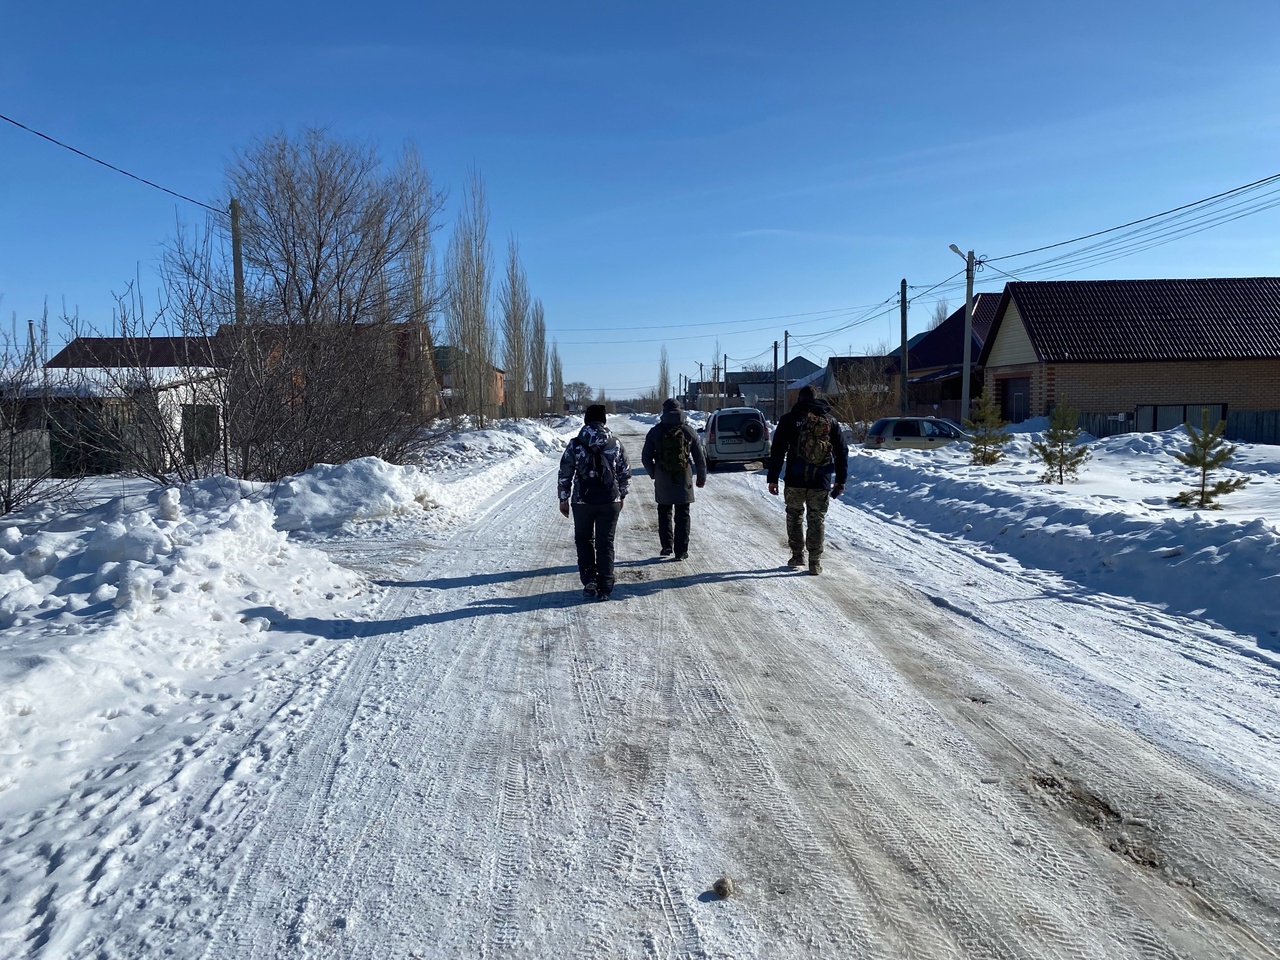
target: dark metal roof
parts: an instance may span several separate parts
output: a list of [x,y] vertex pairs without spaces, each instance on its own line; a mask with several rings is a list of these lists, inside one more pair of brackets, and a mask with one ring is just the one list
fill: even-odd
[[214,343],[210,339],[166,336],[148,337],[129,338],[103,337],[77,337],[44,365],[49,368],[163,368],[216,366]]
[[[963,343],[965,316],[965,306],[961,306],[908,350],[909,370],[963,365]],[[996,292],[980,292],[974,294],[973,316],[971,326],[971,363],[976,364],[988,332],[994,320],[997,308],[1001,300],[1001,294]]]
[[[1134,362],[1280,358],[1280,277],[1202,279],[1008,282],[996,315],[1002,321],[1011,300],[1016,306],[1040,362]],[[984,360],[994,339],[994,329],[984,352]]]

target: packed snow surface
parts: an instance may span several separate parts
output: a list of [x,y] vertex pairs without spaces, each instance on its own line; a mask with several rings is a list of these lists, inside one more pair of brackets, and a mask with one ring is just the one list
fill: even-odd
[[[681,566],[658,560],[652,491],[639,464],[640,443],[655,416],[613,420],[639,476],[620,520],[616,601],[582,604],[568,523],[555,511],[554,470],[576,423],[505,422],[448,436],[413,466],[368,459],[316,468],[271,486],[215,477],[167,490],[103,481],[89,507],[36,506],[0,523],[0,957],[483,956],[1272,956],[1280,931],[1277,811],[1280,782],[1280,447],[1241,446],[1229,468],[1251,481],[1210,512],[1169,505],[1193,477],[1172,455],[1188,443],[1181,430],[1094,440],[1077,483],[1044,484],[1028,449],[1044,422],[1022,425],[996,467],[971,466],[963,443],[928,452],[851,452],[849,488],[830,510],[822,578],[786,572],[782,510],[754,466],[715,473],[694,506],[694,554]],[[710,886],[732,873],[736,894],[721,904]]]

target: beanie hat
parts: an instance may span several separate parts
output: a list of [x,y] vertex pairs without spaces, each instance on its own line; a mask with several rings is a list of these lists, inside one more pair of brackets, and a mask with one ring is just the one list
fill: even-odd
[[815,391],[813,387],[809,385],[805,385],[798,390],[798,400],[814,400],[816,397]]
[[667,413],[680,411],[683,409],[679,400],[675,398],[671,398],[664,401],[662,408],[663,413]]
[[587,407],[585,412],[584,419],[584,423],[599,423],[604,424],[606,421],[606,407],[602,404],[592,404]]

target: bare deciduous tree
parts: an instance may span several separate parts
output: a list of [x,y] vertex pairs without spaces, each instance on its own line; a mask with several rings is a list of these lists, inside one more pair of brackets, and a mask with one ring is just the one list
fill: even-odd
[[660,353],[659,375],[657,387],[657,395],[660,401],[670,397],[671,395],[671,381],[669,365],[669,357],[667,349],[663,344]]
[[591,403],[593,399],[593,388],[585,382],[579,381],[563,384],[564,399],[571,407],[576,406],[583,407]]
[[509,240],[506,271],[497,293],[502,319],[504,366],[506,371],[506,416],[514,418],[528,417],[527,398],[529,364],[530,300],[526,276],[520,262],[517,242],[513,237]]
[[950,316],[951,310],[948,302],[945,299],[936,301],[931,316],[929,328],[931,330],[935,329],[945,321]]
[[447,264],[446,334],[452,351],[452,372],[455,395],[459,397],[457,411],[468,415],[476,426],[482,426],[497,413],[494,366],[495,345],[490,313],[492,254],[487,236],[489,217],[483,182],[478,171],[472,170],[463,194],[463,203],[448,247]]
[[217,221],[202,239],[180,236],[166,256],[166,285],[171,324],[187,336],[213,337],[226,376],[227,469],[255,479],[275,479],[321,462],[340,462],[367,454],[402,460],[424,438],[423,427],[438,410],[439,391],[433,364],[431,321],[439,302],[431,239],[443,201],[412,148],[388,169],[373,148],[311,129],[294,138],[278,132],[238,154],[228,170],[229,193],[240,201],[246,313],[237,316],[224,225]]
[[558,350],[558,346],[554,340],[551,346],[550,367],[550,384],[552,412],[556,414],[561,414],[565,411],[567,400],[563,375],[562,364]]
[[532,401],[531,414],[540,416],[545,413],[548,400],[548,350],[544,310],[541,299],[534,299],[530,311],[530,332],[528,338],[530,374],[530,390]]

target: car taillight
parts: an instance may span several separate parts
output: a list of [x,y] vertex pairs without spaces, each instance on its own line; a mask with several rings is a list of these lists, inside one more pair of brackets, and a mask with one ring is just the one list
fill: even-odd
[[766,420],[763,424],[762,439],[768,441],[770,436],[769,430],[769,426]]
[[716,441],[716,433],[713,427],[709,432],[708,436],[709,438],[709,444],[714,445]]
[[877,435],[874,439],[877,446],[884,443],[884,437],[881,435]]

